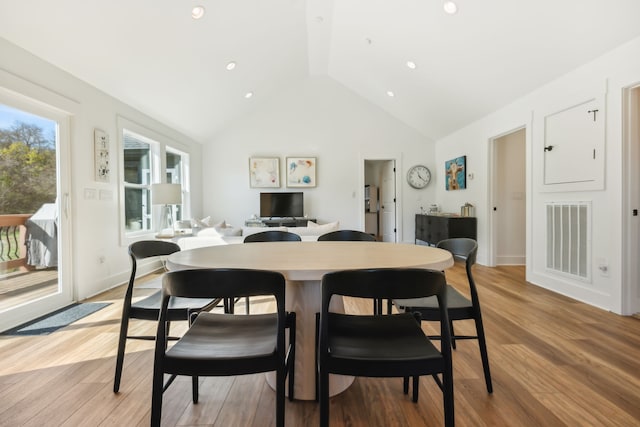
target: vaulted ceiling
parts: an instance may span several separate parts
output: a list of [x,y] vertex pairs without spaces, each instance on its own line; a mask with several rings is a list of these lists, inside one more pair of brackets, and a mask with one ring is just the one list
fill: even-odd
[[[442,0],[11,0],[0,0],[0,36],[202,143],[213,137],[226,123],[254,109],[301,79],[326,75],[430,138],[437,139],[495,110],[563,74],[640,35],[640,0],[457,0],[458,12],[452,15],[444,13]],[[192,8],[199,4],[205,7],[205,14],[199,21],[192,18]],[[235,70],[227,70],[228,63],[235,62]],[[414,70],[407,65],[408,60],[415,64]]]

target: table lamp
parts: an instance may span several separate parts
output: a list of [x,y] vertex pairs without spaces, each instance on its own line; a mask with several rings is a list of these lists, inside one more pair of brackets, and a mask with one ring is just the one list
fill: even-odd
[[161,211],[157,237],[173,237],[174,235],[172,209],[172,205],[178,204],[182,204],[182,192],[180,184],[169,184],[163,183],[161,184],[152,184],[151,189],[151,197],[153,205],[161,205]]

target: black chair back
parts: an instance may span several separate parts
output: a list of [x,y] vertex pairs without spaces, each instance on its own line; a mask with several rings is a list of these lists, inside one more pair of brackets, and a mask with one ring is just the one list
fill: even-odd
[[318,241],[376,241],[375,236],[356,230],[339,230],[331,232],[322,235],[318,237]]
[[272,231],[265,231],[249,235],[244,238],[244,243],[267,242],[292,241],[301,241],[300,236],[294,233],[278,230],[274,230]]

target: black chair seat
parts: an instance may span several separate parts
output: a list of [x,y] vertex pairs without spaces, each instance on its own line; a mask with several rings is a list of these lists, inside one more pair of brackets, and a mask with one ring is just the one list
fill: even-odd
[[[199,311],[212,306],[212,299],[204,298],[180,298],[178,297],[171,300],[169,306],[168,321],[186,320],[189,311]],[[134,302],[131,306],[130,317],[146,320],[157,320],[159,307],[161,302],[161,296],[162,292],[158,291],[138,301]]]
[[[438,320],[438,303],[435,297],[424,298],[405,300],[394,300],[393,303],[400,309],[410,312],[420,312],[423,320]],[[466,319],[473,309],[473,303],[463,295],[451,285],[447,285],[447,305],[449,312],[449,320],[459,320],[455,314],[459,312]]]
[[[196,373],[209,376],[238,375],[229,368],[235,363],[247,365],[242,369],[242,373],[250,373],[251,366],[255,367],[257,372],[265,372],[260,360],[265,358],[273,367],[274,361],[277,356],[277,314],[242,316],[206,313],[200,313],[190,328],[180,340],[167,350],[164,361],[165,365],[165,372],[171,372],[172,363],[178,363],[184,375],[184,362],[188,361]],[[225,364],[212,364],[211,361],[226,360]],[[242,330],[242,334],[237,333]]]
[[[360,316],[329,313],[328,326],[332,332],[328,340],[330,356],[328,363],[332,372],[361,376],[386,377],[399,377],[428,374],[442,371],[444,364],[444,357],[425,335],[415,317],[407,313],[387,316]],[[443,360],[443,365],[435,366],[424,362],[438,360]]]

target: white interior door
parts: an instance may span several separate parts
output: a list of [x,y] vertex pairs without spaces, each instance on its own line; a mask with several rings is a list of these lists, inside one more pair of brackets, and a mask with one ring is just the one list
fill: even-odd
[[387,242],[397,242],[396,193],[395,160],[388,160],[384,162],[381,172],[380,201],[380,218],[382,241]]
[[640,256],[640,134],[640,86],[625,90],[625,112],[623,116],[624,123],[623,127],[625,134],[626,166],[626,178],[623,183],[625,199],[623,203],[623,244],[625,256],[624,261],[625,265],[623,269],[624,275],[622,290],[622,314],[632,314],[640,312],[640,264],[637,260]]

